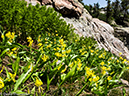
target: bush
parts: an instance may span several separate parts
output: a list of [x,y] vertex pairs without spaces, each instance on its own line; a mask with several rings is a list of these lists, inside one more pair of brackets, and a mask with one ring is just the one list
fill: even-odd
[[61,15],[56,13],[53,8],[46,8],[46,6],[40,6],[38,3],[36,6],[32,6],[30,3],[27,8],[27,3],[23,0],[0,0],[0,19],[0,26],[1,24],[4,28],[4,30],[15,32],[16,32],[17,36],[18,34],[20,35],[21,33],[20,39],[21,39],[25,40],[27,36],[30,36],[34,38],[32,39],[36,39],[37,35],[42,34],[47,31],[52,32],[58,32],[59,35],[67,36],[69,33],[73,32],[73,29],[70,28],[70,25],[67,25],[66,22],[63,21],[63,19],[59,19]]

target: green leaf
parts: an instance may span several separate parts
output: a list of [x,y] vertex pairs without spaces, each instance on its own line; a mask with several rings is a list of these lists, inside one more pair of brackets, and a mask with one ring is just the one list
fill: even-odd
[[23,95],[27,95],[27,93],[21,91],[21,90],[17,90],[10,93],[14,94],[18,94]]
[[10,49],[8,48],[4,50],[0,56],[1,57]]
[[10,78],[10,76],[8,71],[5,66],[6,74],[7,74],[7,78],[11,79]]
[[16,60],[14,63],[13,65],[12,63],[12,67],[15,74],[16,73],[17,74],[19,67],[20,58],[18,56]]
[[32,63],[31,66],[29,70],[25,73],[22,73],[19,79],[17,80],[15,85],[14,86],[14,91],[18,90],[17,89],[23,81],[27,76],[32,69]]
[[31,91],[31,94],[34,94],[35,92],[35,85]]
[[73,67],[68,73],[65,78],[60,84],[59,86],[61,86],[66,80],[74,75],[76,69],[77,63],[73,66]]

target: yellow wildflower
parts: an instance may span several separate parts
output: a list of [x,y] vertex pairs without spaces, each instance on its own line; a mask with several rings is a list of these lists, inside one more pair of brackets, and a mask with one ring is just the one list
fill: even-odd
[[61,53],[57,52],[54,54],[58,57],[61,57],[63,55]]
[[51,47],[51,44],[50,44],[45,47],[47,48]]
[[31,47],[33,42],[32,38],[31,37],[27,37],[29,44],[28,46]]
[[58,34],[55,35],[58,36]]
[[91,46],[87,47],[90,49],[91,49]]
[[122,55],[122,52],[120,52],[119,55]]
[[15,47],[11,50],[14,51],[18,49]]
[[122,63],[128,62],[127,61],[125,58]]
[[95,52],[93,51],[95,50],[90,50],[91,53]]
[[10,38],[11,34],[11,32],[9,32],[4,35],[9,38]]
[[59,46],[58,48],[57,46],[57,50],[60,50]]
[[66,44],[61,45],[64,47],[66,47]]
[[63,39],[60,39],[59,41],[62,46],[64,42]]
[[62,51],[62,54],[65,54],[66,52],[67,51]]
[[0,76],[0,88],[1,90],[4,86],[3,80]]
[[41,38],[40,40],[41,36],[40,34],[38,37],[38,42],[41,42]]
[[104,66],[101,67],[102,70],[105,70],[108,69]]
[[121,56],[119,59],[123,60],[123,58]]
[[44,83],[42,81],[37,78],[36,79],[35,85],[38,87],[39,87]]
[[71,49],[70,49],[66,51],[66,53],[70,53],[71,51]]
[[48,42],[45,42],[46,45]]
[[103,66],[105,63],[102,61],[100,64]]
[[3,72],[4,66],[3,66],[0,72],[0,74]]
[[111,80],[112,78],[113,77],[109,76],[108,75],[107,80]]
[[95,76],[93,79],[94,83],[95,82],[99,80],[99,76]]
[[89,81],[92,82],[92,78],[89,78]]
[[56,51],[56,48],[52,49]]
[[72,68],[74,64],[73,62],[69,64],[69,68],[70,66]]
[[102,74],[105,75],[106,73],[105,69],[104,71],[103,69]]
[[99,57],[100,58],[104,57],[103,56],[102,53]]
[[14,39],[15,35],[15,31],[14,33],[13,31],[11,37],[10,35],[11,39]]
[[38,43],[38,47],[41,47],[42,45],[42,43]]
[[15,32],[11,32],[13,33],[9,32],[4,35],[8,38],[9,38],[9,42],[13,42],[11,41],[13,40],[15,36]]
[[59,71],[62,66],[61,64],[58,68]]
[[82,50],[82,49],[79,50],[81,54]]
[[62,48],[62,50],[65,50],[65,48]]
[[12,80],[15,82],[15,78],[16,74],[17,73],[13,74],[9,72],[9,74]]
[[119,63],[119,62],[118,58],[116,62]]
[[44,54],[42,57],[42,59],[44,62],[47,61],[48,58],[49,57]]
[[4,37],[3,33],[1,36],[2,40]]
[[81,63],[78,63],[78,67],[77,70],[80,70],[82,65]]
[[63,73],[66,71],[67,67],[66,67],[60,72]]

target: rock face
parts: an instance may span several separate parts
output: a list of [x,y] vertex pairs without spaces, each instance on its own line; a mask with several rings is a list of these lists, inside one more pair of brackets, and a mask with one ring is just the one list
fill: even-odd
[[129,61],[129,51],[127,47],[125,46],[123,42],[114,36],[114,29],[108,24],[98,19],[92,17],[87,10],[83,8],[83,6],[77,1],[79,0],[41,0],[42,5],[50,5],[57,11],[59,12],[64,16],[60,18],[62,18],[68,23],[72,24],[75,29],[75,33],[79,34],[79,36],[93,37],[98,43],[98,47],[100,48],[104,48],[105,50],[109,51],[114,54],[118,56],[119,56],[120,51],[123,54],[120,56],[126,57]]
[[125,28],[121,27],[115,27],[114,30],[115,28],[114,35],[114,36],[118,38],[123,42],[126,47],[127,45],[128,50],[129,48],[129,27],[123,27]]

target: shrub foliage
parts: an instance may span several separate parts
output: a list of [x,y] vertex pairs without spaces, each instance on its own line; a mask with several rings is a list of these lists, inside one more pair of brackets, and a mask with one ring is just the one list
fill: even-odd
[[70,25],[67,25],[65,21],[62,20],[64,19],[59,19],[61,15],[56,13],[53,8],[46,8],[46,6],[40,6],[38,3],[36,6],[32,6],[30,3],[27,7],[27,3],[23,0],[0,0],[0,18],[0,25],[2,25],[3,26],[5,30],[10,31],[16,32],[16,34],[21,34],[22,39],[24,39],[28,36],[30,36],[34,38],[32,39],[36,39],[37,35],[46,32],[44,31],[58,32],[59,35],[63,35],[67,36],[70,32],[73,32],[73,29],[70,28]]

